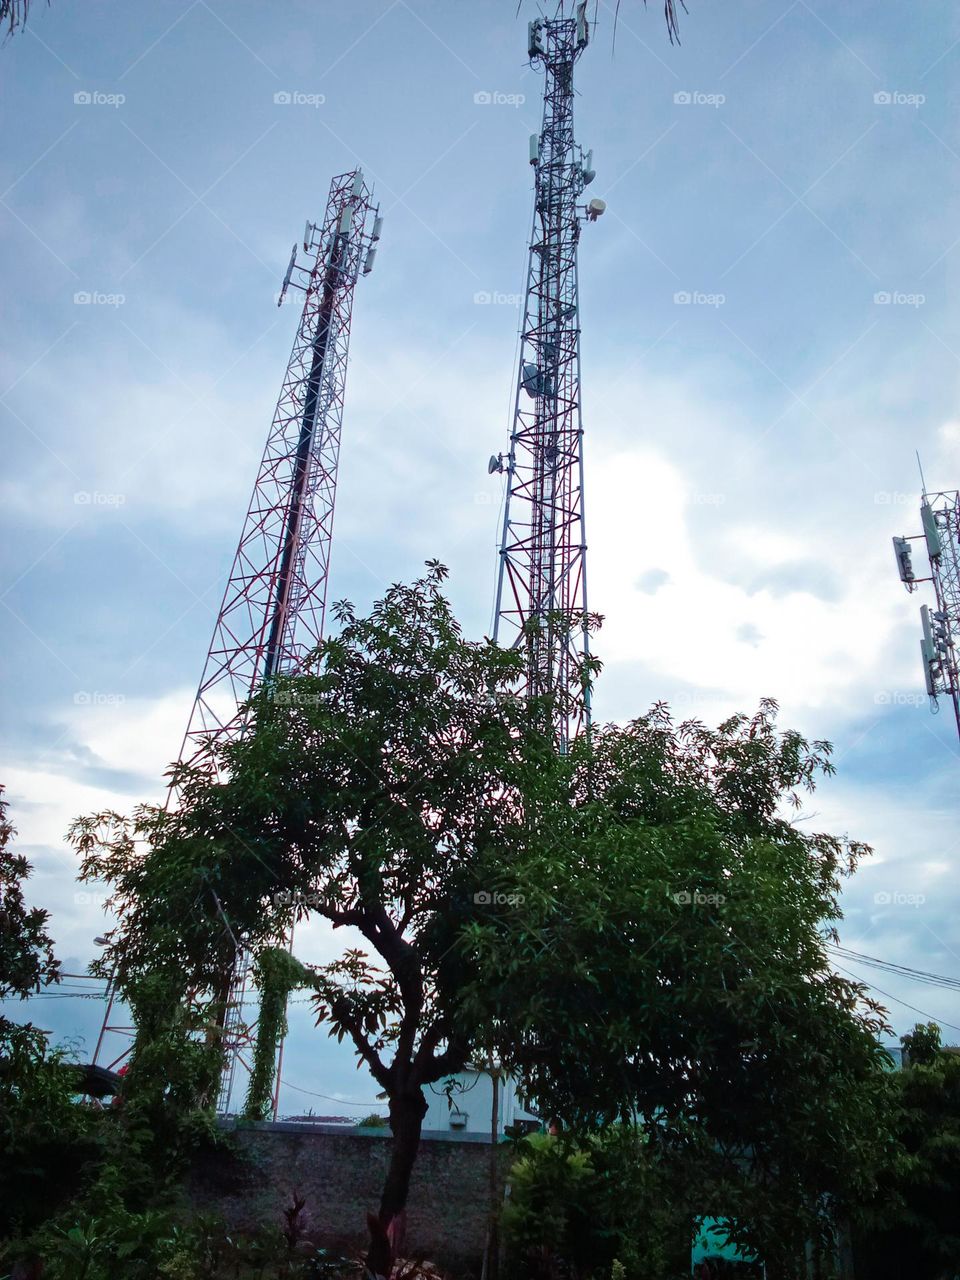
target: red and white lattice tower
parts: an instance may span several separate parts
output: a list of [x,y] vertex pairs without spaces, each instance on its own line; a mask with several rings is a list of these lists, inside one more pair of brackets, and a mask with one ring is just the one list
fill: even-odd
[[300,266],[295,245],[280,298],[293,286],[305,294],[300,322],[181,752],[182,761],[204,757],[213,743],[243,731],[241,706],[272,674],[294,672],[321,641],[324,627],[352,309],[356,280],[371,269],[382,222],[360,170],[333,179],[323,224],[307,224],[302,248],[308,261]]
[[590,154],[584,155],[575,142],[573,127],[573,70],[589,36],[584,4],[578,5],[574,15],[530,23],[528,49],[531,62],[545,70],[542,130],[530,139],[530,161],[535,170],[535,201],[510,452],[491,459],[490,470],[507,473],[507,489],[501,538],[494,639],[503,645],[518,648],[525,654],[524,695],[550,700],[555,740],[561,753],[590,722],[590,692],[582,674],[589,652],[584,511],[577,245],[583,220],[595,220],[606,206],[599,200],[578,204],[584,188],[594,178]]

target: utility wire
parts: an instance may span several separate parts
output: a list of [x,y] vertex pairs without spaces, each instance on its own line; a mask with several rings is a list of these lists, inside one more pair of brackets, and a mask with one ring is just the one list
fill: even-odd
[[894,962],[885,961],[839,946],[828,944],[828,949],[842,958],[883,970],[921,982],[949,989],[960,990],[960,980],[928,971],[916,969]]
[[383,1104],[376,1102],[360,1102],[340,1099],[302,1088],[293,1084],[285,1079],[281,1079],[281,1085],[307,1095],[319,1098],[336,1103],[341,1106],[362,1107],[376,1107]]
[[944,1027],[949,1027],[953,1030],[960,1031],[960,1027],[954,1025],[928,1012],[911,1005],[888,992],[881,989],[860,976],[838,964],[837,968],[876,992],[933,1021]]

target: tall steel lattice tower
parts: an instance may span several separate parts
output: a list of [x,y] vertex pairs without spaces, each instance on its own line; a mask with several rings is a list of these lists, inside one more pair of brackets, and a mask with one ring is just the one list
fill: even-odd
[[583,662],[589,655],[583,473],[577,249],[582,221],[596,219],[606,206],[599,200],[578,204],[585,186],[594,179],[590,152],[585,156],[575,142],[573,124],[573,72],[589,36],[585,4],[578,5],[575,16],[538,20],[529,25],[528,50],[532,64],[544,67],[545,79],[542,130],[530,139],[530,161],[535,171],[535,198],[510,452],[491,459],[490,471],[507,471],[507,486],[500,548],[494,640],[525,652],[524,694],[529,698],[545,697],[552,700],[555,738],[561,753],[590,721],[590,692],[581,675]]
[[279,299],[281,303],[290,286],[303,290],[305,298],[300,322],[181,752],[183,761],[207,755],[211,744],[243,730],[241,705],[271,675],[296,670],[321,640],[324,628],[354,284],[371,269],[383,222],[360,170],[333,178],[323,224],[307,224],[303,242],[306,265],[298,265],[298,248],[295,244]]
[[[932,582],[937,606],[932,610],[926,605],[921,606],[921,655],[926,689],[933,710],[937,710],[940,696],[951,699],[959,734],[960,730],[960,668],[958,664],[958,646],[960,642],[960,491],[927,492],[924,486],[921,502],[921,534],[894,538],[893,543],[900,578],[911,593],[922,582]],[[915,575],[910,543],[920,539],[924,542],[930,573],[922,578]]]
[[[303,309],[272,423],[180,755],[184,762],[206,762],[214,745],[244,731],[243,705],[270,676],[300,668],[323,637],[354,289],[359,277],[371,272],[383,221],[359,169],[333,178],[323,223],[306,225],[301,252],[295,244],[277,302],[281,305],[291,286],[304,292]],[[250,1037],[243,1013],[251,959],[238,939],[238,952],[230,982],[224,1022],[225,1064],[219,1103],[221,1111],[229,1106],[240,1051]],[[110,1025],[116,993],[111,981],[106,1012],[94,1056],[96,1064],[107,1032],[131,1030]],[[109,1066],[123,1060],[128,1047]]]

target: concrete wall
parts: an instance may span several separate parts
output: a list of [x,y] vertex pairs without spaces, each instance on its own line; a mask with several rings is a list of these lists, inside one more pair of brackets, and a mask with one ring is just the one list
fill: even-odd
[[[234,1137],[242,1159],[208,1161],[194,1172],[190,1193],[197,1209],[219,1213],[234,1228],[279,1222],[294,1189],[306,1198],[305,1215],[308,1234],[317,1242],[349,1252],[361,1248],[366,1242],[366,1212],[377,1208],[389,1156],[389,1131],[345,1129],[334,1126],[306,1126],[282,1122],[253,1125],[236,1131]],[[486,1232],[490,1146],[481,1134],[436,1134],[421,1142],[408,1204],[407,1255],[421,1255],[457,1271],[458,1275],[479,1275]],[[496,1148],[502,1175],[509,1161],[509,1147]]]

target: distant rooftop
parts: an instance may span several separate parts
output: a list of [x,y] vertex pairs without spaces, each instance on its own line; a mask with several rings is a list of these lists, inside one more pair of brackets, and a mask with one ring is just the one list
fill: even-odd
[[346,1125],[351,1126],[356,1125],[357,1119],[343,1116],[310,1114],[312,1115],[291,1115],[280,1117],[285,1123]]

